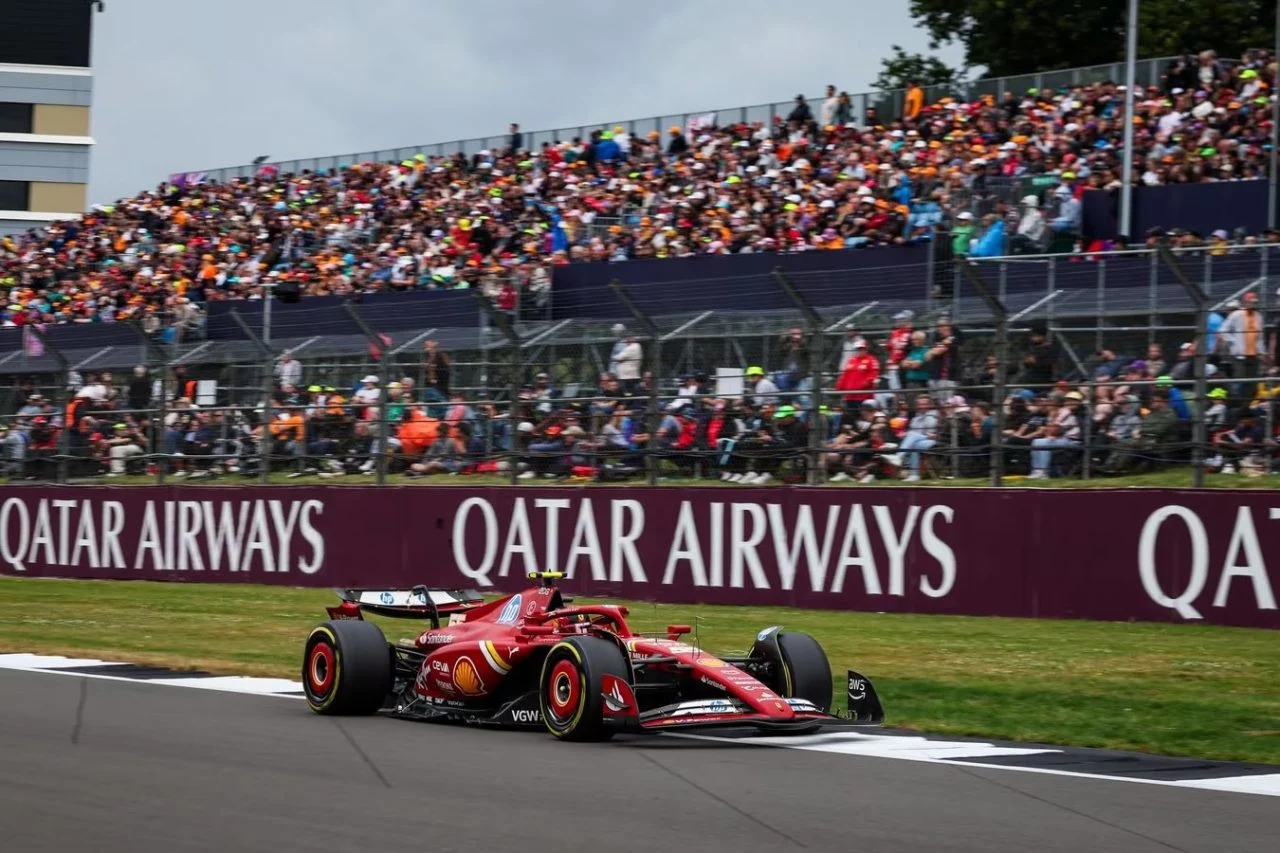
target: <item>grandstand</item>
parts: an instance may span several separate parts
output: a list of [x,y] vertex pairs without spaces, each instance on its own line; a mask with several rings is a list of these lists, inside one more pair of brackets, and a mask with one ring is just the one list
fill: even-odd
[[[619,343],[619,325],[642,331],[656,357],[655,395],[714,365],[763,365],[772,371],[785,354],[776,343],[801,324],[835,339],[850,326],[885,334],[909,313],[927,326],[942,313],[966,330],[965,370],[985,359],[994,320],[954,259],[973,257],[1011,315],[1011,332],[1048,324],[1065,353],[1058,376],[1085,377],[1095,352],[1184,343],[1193,331],[1193,308],[1175,275],[1152,250],[1092,235],[1082,225],[1086,202],[1104,201],[1117,182],[1124,93],[1106,68],[1059,72],[1034,81],[986,81],[969,93],[936,93],[917,114],[903,114],[898,96],[818,99],[660,120],[526,134],[515,128],[504,138],[173,176],[157,189],[0,243],[0,270],[6,295],[0,323],[0,371],[39,375],[55,395],[93,373],[145,364],[207,380],[211,402],[259,406],[281,350],[288,350],[325,384],[356,387],[364,373],[419,369],[427,342],[452,354],[453,388],[472,399],[507,400],[543,368],[558,388],[593,388]],[[1133,111],[1143,158],[1142,184],[1152,189],[1256,187],[1266,160],[1257,144],[1269,57],[1229,65],[1206,52],[1200,79],[1186,79],[1163,60],[1146,61]],[[1224,311],[1234,298],[1272,293],[1277,251],[1251,233],[1175,236],[1183,264]],[[833,380],[849,353],[831,345],[820,368]]]

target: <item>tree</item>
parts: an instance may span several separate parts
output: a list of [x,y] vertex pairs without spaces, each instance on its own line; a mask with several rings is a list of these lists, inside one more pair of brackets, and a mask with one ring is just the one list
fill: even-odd
[[[911,0],[909,10],[914,20],[929,33],[932,49],[955,40],[965,47],[967,65],[985,67],[987,76],[1004,76],[1122,61],[1125,55],[1128,0]],[[1249,48],[1263,48],[1272,45],[1276,12],[1274,0],[1216,0],[1212,3],[1194,3],[1187,0],[1140,0],[1138,52],[1144,59],[1212,48],[1225,58],[1236,58]]]
[[902,47],[896,44],[892,46],[893,55],[882,60],[882,70],[872,85],[878,92],[906,88],[908,83],[913,81],[923,86],[937,85],[954,86],[960,82],[961,73],[956,69],[951,68],[935,56],[927,56],[917,53],[906,53]]

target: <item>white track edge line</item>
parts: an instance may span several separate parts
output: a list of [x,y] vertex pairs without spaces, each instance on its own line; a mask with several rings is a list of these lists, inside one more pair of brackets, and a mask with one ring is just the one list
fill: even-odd
[[211,685],[205,688],[191,682],[197,679],[185,679],[180,683],[175,684],[166,679],[145,679],[94,673],[77,672],[58,668],[50,668],[46,669],[13,667],[0,664],[0,670],[45,674],[50,674],[137,684],[175,687],[205,690],[211,692],[219,692],[237,695],[269,697],[297,700],[305,697],[299,694],[243,691],[230,690],[225,686]]
[[[843,753],[854,757],[872,759],[882,759],[983,769],[1020,772],[1083,779],[1122,782],[1232,794],[1280,797],[1280,779],[1275,786],[1275,790],[1256,790],[1225,787],[1222,783],[1243,782],[1263,774],[1218,777],[1200,780],[1164,780],[1088,773],[1055,769],[986,763],[977,761],[932,758],[902,754],[861,755],[854,753]],[[57,668],[13,667],[0,663],[0,669],[88,678],[137,684],[148,684],[206,690],[216,692],[297,700],[305,697],[294,694],[230,690],[226,686],[212,685],[204,688],[189,678],[178,684],[168,683],[166,679],[144,679],[95,673],[73,672]],[[662,733],[667,737],[739,744],[751,746],[840,755],[840,752],[769,742],[754,741],[750,738],[723,738],[696,734]]]
[[[857,757],[875,759],[879,758],[962,767],[1031,773],[1087,779],[1145,784],[1186,789],[1194,789],[1233,794],[1249,794],[1261,796],[1280,796],[1280,781],[1273,791],[1239,790],[1208,784],[1248,780],[1262,774],[1217,777],[1212,779],[1194,780],[1164,780],[1088,773],[1055,769],[986,763],[977,761],[933,758],[902,754],[894,755],[859,755],[855,753],[845,753]],[[749,738],[721,738],[703,735],[668,733],[670,737],[745,744],[758,747],[769,747],[838,755],[842,753],[783,744],[754,742]]]

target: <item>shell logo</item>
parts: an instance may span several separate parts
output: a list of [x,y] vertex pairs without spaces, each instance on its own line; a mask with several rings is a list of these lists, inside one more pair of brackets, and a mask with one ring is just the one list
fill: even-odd
[[452,677],[453,683],[463,695],[476,695],[483,692],[484,686],[476,666],[469,657],[460,657],[454,664]]

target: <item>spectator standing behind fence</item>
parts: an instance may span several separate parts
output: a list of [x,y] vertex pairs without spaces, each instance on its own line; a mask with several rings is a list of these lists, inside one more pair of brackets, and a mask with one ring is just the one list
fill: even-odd
[[962,375],[961,353],[962,335],[959,329],[954,326],[949,315],[945,314],[939,317],[930,344],[928,365],[930,378],[929,383],[940,403],[954,395],[954,391]]
[[290,350],[285,350],[280,354],[276,370],[276,376],[279,386],[287,385],[302,386],[303,369],[301,362],[295,358]]
[[903,111],[904,117],[908,120],[914,120],[919,116],[924,107],[925,92],[915,80],[907,82],[906,92],[904,98]]
[[422,364],[423,370],[423,385],[422,390],[424,403],[441,403],[448,399],[450,393],[451,373],[451,358],[447,353],[439,349],[438,342],[432,339],[424,343]]
[[625,348],[627,344],[627,338],[626,327],[621,323],[615,323],[611,330],[615,340],[611,351],[608,372],[616,377],[618,372],[618,356]]
[[1017,384],[1041,389],[1053,384],[1057,377],[1061,358],[1061,351],[1057,344],[1049,339],[1047,326],[1043,323],[1037,322],[1031,326],[1029,339],[1030,347],[1022,362],[1022,370],[1015,380]]
[[1238,379],[1251,379],[1260,376],[1260,357],[1263,353],[1264,329],[1263,319],[1257,308],[1257,292],[1250,291],[1244,295],[1243,306],[1231,312],[1225,320],[1218,333],[1218,346],[1228,357],[1224,364],[1229,375]]
[[850,321],[845,326],[845,337],[841,344],[841,351],[839,364],[842,368],[854,354],[854,350],[859,342],[866,342],[865,338],[860,332],[856,322]]
[[1038,254],[1044,251],[1047,228],[1044,216],[1039,207],[1039,198],[1034,195],[1027,195],[1022,200],[1023,211],[1014,236],[1011,242],[1013,254]]
[[853,353],[846,362],[836,383],[835,390],[845,392],[844,401],[844,418],[851,420],[857,416],[861,405],[864,401],[872,399],[880,374],[879,360],[868,352],[868,346],[866,340],[861,340],[854,344]]
[[801,380],[808,375],[809,352],[802,328],[792,328],[789,333],[780,337],[779,346],[783,369],[774,374],[773,380],[779,391],[786,392],[795,391]]
[[636,336],[628,334],[622,347],[617,353],[615,359],[617,367],[615,374],[625,394],[632,394],[636,392],[641,376],[641,370],[643,359],[643,349]]

